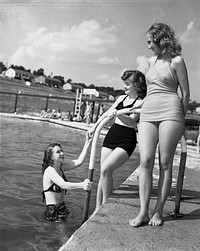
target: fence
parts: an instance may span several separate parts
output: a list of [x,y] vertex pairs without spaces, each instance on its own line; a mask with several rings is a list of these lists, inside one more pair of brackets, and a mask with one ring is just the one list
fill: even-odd
[[[21,91],[15,92],[4,92],[0,91],[1,98],[0,101],[0,112],[16,113],[34,115],[39,115],[43,109],[50,110],[54,110],[52,109],[61,110],[62,114],[66,114],[70,111],[74,115],[75,101],[76,103],[75,97],[70,97],[56,96],[52,94],[44,95],[34,94],[22,93]],[[106,102],[102,100],[87,99],[83,99],[83,101],[88,101],[93,103],[92,110],[91,118],[91,122],[95,122],[99,115],[100,105],[105,102],[108,109],[111,102]]]

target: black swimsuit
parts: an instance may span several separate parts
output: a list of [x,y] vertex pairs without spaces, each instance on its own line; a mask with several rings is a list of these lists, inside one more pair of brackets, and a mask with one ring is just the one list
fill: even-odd
[[[43,203],[45,200],[45,192],[52,191],[50,192],[61,193],[63,190],[66,194],[67,190],[64,190],[60,188],[57,184],[53,183],[49,188],[45,190],[41,193],[43,197]],[[61,170],[62,174],[62,178],[66,181],[67,181],[67,179],[62,169]]]
[[[47,205],[44,213],[44,217],[46,220],[59,222],[60,221],[65,219],[69,213],[69,209],[66,206],[64,201],[61,203],[55,204],[51,204]],[[50,186],[50,187],[42,192],[43,198],[43,203],[45,200],[45,192],[52,191],[50,192],[61,193],[63,190],[66,194],[67,190],[64,190],[54,183]],[[62,169],[61,170],[63,179],[66,181],[67,181],[67,179]]]
[[65,202],[63,202],[61,203],[49,205],[47,205],[44,213],[44,217],[46,220],[60,222],[61,220],[65,220],[68,214],[70,213],[68,208],[66,207]]
[[[136,146],[137,142],[136,132],[134,128],[132,128],[114,123],[109,130],[105,138],[103,143],[103,147],[106,147],[114,150],[115,148],[119,147],[125,150],[129,156],[130,157],[134,150]],[[138,97],[134,100],[132,104],[125,106],[124,107],[123,102],[127,97],[126,95],[125,98],[117,105],[116,109],[119,110],[126,108],[131,108],[139,97]],[[130,116],[130,114],[128,114],[126,115]]]
[[[139,95],[133,102],[133,103],[126,106],[123,105],[124,100],[129,96],[127,95],[126,95],[123,100],[119,103],[115,109],[120,110],[125,108],[129,108],[133,107],[133,106],[139,97]],[[125,114],[129,116],[131,115],[129,114]]]

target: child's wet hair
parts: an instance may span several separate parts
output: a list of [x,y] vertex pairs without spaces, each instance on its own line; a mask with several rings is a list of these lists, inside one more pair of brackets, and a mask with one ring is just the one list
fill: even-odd
[[56,146],[58,146],[62,149],[61,145],[58,143],[53,143],[49,145],[46,149],[44,153],[44,155],[42,167],[42,170],[43,174],[45,170],[48,166],[52,166],[53,164],[53,158],[52,160],[53,153],[53,148]]

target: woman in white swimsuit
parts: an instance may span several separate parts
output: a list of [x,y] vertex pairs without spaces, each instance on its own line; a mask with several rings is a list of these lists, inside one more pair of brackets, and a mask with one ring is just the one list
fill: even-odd
[[[184,61],[181,55],[181,47],[175,37],[174,31],[167,25],[163,23],[156,23],[151,26],[146,35],[148,46],[153,52],[154,56],[149,59],[149,69],[146,76],[147,86],[147,94],[140,112],[139,137],[140,165],[139,184],[140,206],[140,211],[136,218],[129,220],[129,224],[134,227],[138,227],[144,223],[147,223],[152,226],[158,226],[163,224],[163,208],[167,198],[169,191],[171,187],[173,158],[177,144],[184,132],[184,119],[187,110],[189,99],[189,85],[187,71]],[[158,189],[158,197],[152,217],[150,219],[148,212],[152,183],[152,175],[156,148],[159,142],[159,152],[160,174]],[[178,96],[177,91],[179,86],[181,93],[181,97]]]

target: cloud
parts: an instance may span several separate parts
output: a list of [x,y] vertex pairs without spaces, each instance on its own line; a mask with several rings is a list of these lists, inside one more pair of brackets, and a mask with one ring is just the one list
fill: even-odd
[[98,76],[98,79],[103,80],[107,80],[111,77],[110,76],[106,74],[102,74]]
[[3,34],[2,22],[0,20],[0,36],[4,35]]
[[180,35],[180,41],[183,43],[189,43],[194,44],[196,42],[200,42],[200,26],[199,26],[192,21],[187,25],[187,27],[186,31],[185,31],[181,34]]
[[121,64],[121,62],[117,57],[111,58],[105,57],[101,57],[103,58],[99,58],[96,62],[102,64],[118,64],[116,65]]
[[17,50],[17,52],[11,57],[10,61],[15,64],[19,64],[18,63],[22,65],[22,64],[24,64],[22,63],[27,61],[27,57],[32,60],[35,59],[36,55],[33,47],[29,46],[26,47],[22,46]]
[[[102,53],[115,46],[118,42],[114,33],[115,31],[114,26],[107,29],[102,28],[100,24],[95,20],[91,20],[87,21],[84,21],[78,25],[75,25],[70,28],[63,28],[62,30],[54,32],[50,32],[46,27],[41,27],[33,32],[29,32],[25,40],[25,44],[18,49],[11,58],[20,61],[20,57],[23,59],[29,57],[26,59],[39,58],[48,61],[48,58],[57,57],[61,59],[67,58],[69,61],[70,57],[72,59],[86,55],[97,55]],[[116,64],[117,59],[115,59]]]
[[120,77],[121,76],[121,72],[120,72],[114,76],[111,76],[107,74],[102,74],[97,77],[97,80],[98,78],[101,82],[102,80],[102,86],[107,86],[114,87],[114,89],[122,89],[123,85],[123,82]]
[[39,45],[45,44],[50,41],[51,37],[51,33],[48,34],[47,29],[46,27],[40,27],[40,28],[33,32],[29,32],[25,40],[25,43],[33,46],[34,47],[38,48],[41,46]]

